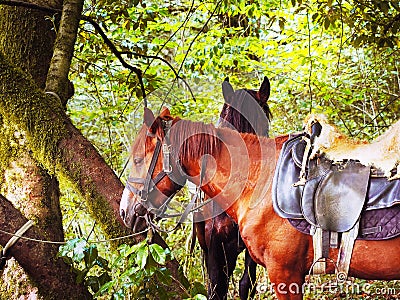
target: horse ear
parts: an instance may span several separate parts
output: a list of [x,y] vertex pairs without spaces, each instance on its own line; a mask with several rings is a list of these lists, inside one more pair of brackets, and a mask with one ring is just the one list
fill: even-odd
[[259,90],[260,100],[266,103],[269,98],[270,94],[270,83],[269,79],[265,76],[263,81]]
[[155,120],[155,119],[154,115],[152,111],[146,107],[144,109],[144,122],[146,125],[146,126],[150,128],[154,122]]
[[222,84],[222,88],[223,96],[224,98],[226,103],[230,104],[230,99],[234,92],[234,90],[230,83],[229,82],[229,78],[226,78],[224,82]]
[[167,107],[163,107],[160,114],[160,118],[163,120],[168,121],[173,119],[173,118],[170,113],[169,109]]

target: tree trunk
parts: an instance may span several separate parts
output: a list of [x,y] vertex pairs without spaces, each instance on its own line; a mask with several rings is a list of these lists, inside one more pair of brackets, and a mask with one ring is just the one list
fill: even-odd
[[[119,215],[119,204],[123,189],[123,185],[115,174],[107,165],[93,146],[73,125],[58,102],[52,102],[52,96],[43,93],[18,69],[14,67],[0,54],[0,78],[5,79],[0,81],[0,114],[11,123],[26,132],[26,145],[31,149],[33,157],[50,172],[63,180],[67,180],[74,185],[76,189],[86,201],[91,214],[100,225],[109,238],[126,235],[132,233],[122,225],[122,221]],[[179,264],[175,261],[168,266],[176,277],[182,278],[183,274],[179,270]],[[165,247],[164,241],[156,234],[156,242]],[[132,238],[117,241],[119,242],[132,243]],[[180,292],[180,286],[174,282],[174,289]]]
[[[56,24],[51,21],[52,16],[38,11],[20,7],[14,7],[0,6],[0,51],[7,55],[7,58],[27,73],[31,75],[40,88],[44,89],[49,65],[53,52],[52,52],[55,39],[55,28],[52,27]],[[61,8],[62,2],[61,0],[55,7]]]
[[129,234],[128,230],[121,226],[122,221],[119,215],[119,202],[123,189],[123,185],[115,174],[107,165],[90,142],[72,124],[59,102],[53,100],[53,96],[45,94],[37,88],[33,82],[20,70],[8,63],[4,56],[0,55],[0,109],[0,113],[8,124],[12,124],[18,128],[26,134],[26,147],[30,149],[34,158],[52,174],[59,178],[68,180],[86,200],[89,208],[96,221],[100,224],[108,237],[114,237]]
[[[35,241],[28,240],[21,238],[16,244],[9,249],[8,254],[16,259],[21,267],[38,286],[39,296],[45,299],[64,299],[68,300],[77,299],[90,299],[93,297],[82,284],[76,284],[72,273],[67,271],[69,267],[60,259],[55,260],[54,245]],[[4,246],[11,237],[6,232],[14,233],[26,223],[27,219],[8,201],[0,194],[0,225],[1,229],[0,236],[0,244]],[[3,293],[1,299],[21,299],[21,292],[27,296],[38,293],[32,287],[27,295],[26,291],[17,289],[20,285],[20,279],[13,269],[11,276],[4,276],[16,282],[11,283],[6,281],[7,286],[13,286],[8,292],[7,298]],[[37,226],[32,226],[22,237],[38,240],[47,240],[47,235],[42,232]]]
[[[41,239],[61,241],[64,239],[60,206],[58,181],[53,175],[49,175],[36,160],[32,157],[30,148],[26,142],[26,131],[12,123],[5,117],[0,115],[0,134],[1,144],[0,155],[1,159],[0,166],[2,177],[0,188],[12,201],[13,205],[20,210],[25,217],[34,221],[43,234]],[[0,7],[0,52],[6,54],[9,60],[26,72],[40,88],[44,88],[50,61],[53,53],[53,46],[55,38],[55,31],[56,18],[31,9],[11,7]],[[52,293],[65,294],[72,294],[67,291],[68,286],[76,287],[75,281],[69,272],[69,267],[53,261],[58,251],[58,245],[50,244],[43,248],[34,248],[42,252],[30,253],[29,257],[36,258],[36,264],[25,270],[29,275],[16,278],[13,273],[23,274],[23,270],[18,267],[13,267],[3,273],[12,275],[3,277],[0,298],[24,299],[34,297],[52,298]],[[31,281],[27,280],[21,284],[21,278],[27,278],[32,275],[39,274],[49,282],[43,285],[38,280]],[[57,283],[57,279],[54,273],[49,272],[49,268],[66,273],[58,276],[67,281],[61,286]],[[19,261],[18,258],[25,258],[17,255],[16,258],[23,268],[29,265],[26,260]],[[10,296],[8,292],[10,286],[21,287]],[[51,1],[51,6],[61,8],[62,1]],[[8,217],[11,211],[3,211],[4,216]],[[29,115],[22,116],[29,121]],[[1,81],[8,80],[4,77],[0,77]],[[57,287],[61,288],[58,292],[54,291]],[[85,290],[82,285],[78,290]]]
[[[56,227],[62,223],[56,218],[60,217],[58,199],[58,183],[54,176],[62,180],[66,179],[73,184],[87,202],[90,212],[109,238],[131,234],[122,224],[119,214],[119,203],[123,188],[121,182],[92,145],[73,125],[55,96],[44,94],[40,89],[44,89],[46,73],[51,55],[46,55],[54,40],[51,21],[45,21],[48,29],[34,27],[31,33],[32,25],[44,20],[44,15],[25,8],[0,8],[0,151],[0,171],[4,171],[12,165],[12,169],[7,171],[2,184],[4,190],[14,201],[18,207],[30,206],[36,209],[36,215],[26,214],[37,221],[44,220],[42,213],[38,213],[38,207],[51,207],[46,211],[47,218],[52,216],[56,219],[51,222],[46,221],[42,223]],[[21,182],[25,182],[27,177],[31,178],[33,188],[23,202],[15,196],[23,188],[21,184],[14,185],[21,166],[28,166],[24,172],[25,176],[20,176]],[[27,199],[33,195],[44,195],[47,200],[46,195],[52,195],[50,202],[46,204],[38,198],[36,203]],[[179,264],[175,260],[169,267],[174,275],[183,275],[178,270]],[[46,239],[62,240],[62,227],[61,235],[51,234]],[[44,169],[32,167],[34,161],[38,162]],[[31,57],[25,48],[34,47]],[[24,30],[29,37],[19,38]],[[47,228],[46,233],[53,233],[55,228]],[[117,242],[132,243],[132,238]],[[157,234],[159,244],[166,244]],[[40,180],[40,175],[51,180]],[[42,189],[33,182],[42,183]],[[32,76],[28,78],[21,69]],[[23,22],[21,26],[13,26],[19,22]],[[40,65],[38,54],[43,60]],[[180,290],[179,285],[173,289]],[[31,154],[26,156],[27,149]]]

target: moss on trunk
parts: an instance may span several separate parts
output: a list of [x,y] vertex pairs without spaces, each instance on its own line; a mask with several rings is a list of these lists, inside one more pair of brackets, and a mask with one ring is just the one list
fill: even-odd
[[17,127],[26,134],[27,147],[31,149],[33,157],[45,167],[51,173],[67,179],[75,186],[79,194],[83,195],[93,216],[102,227],[108,237],[114,237],[129,233],[122,226],[118,211],[119,201],[123,188],[122,184],[95,149],[72,124],[59,102],[53,101],[52,96],[45,94],[36,87],[34,82],[19,69],[9,63],[4,56],[0,55],[0,109],[3,119]]
[[[24,215],[35,222],[43,234],[42,238],[59,241],[63,239],[63,232],[59,199],[59,191],[57,179],[46,172],[42,165],[33,158],[31,148],[27,141],[26,130],[2,114],[0,125],[1,130],[0,135],[0,152],[1,188],[13,201],[14,206],[19,208]],[[0,77],[0,81],[7,80],[23,80],[27,78],[37,86],[44,88],[55,39],[54,23],[44,13],[23,8],[0,6],[0,53],[4,53],[15,64],[25,71],[25,78],[12,78],[7,75]],[[54,281],[44,284],[36,280],[32,288],[32,283],[26,280],[22,287],[19,283],[19,277],[12,276],[7,278],[3,277],[2,285],[20,286],[19,290],[13,292],[13,299],[18,298],[15,293],[31,297],[36,297],[39,293],[47,299],[57,291],[49,291],[49,288],[44,288],[47,284],[57,286],[57,277],[48,276],[46,280]],[[24,261],[23,255],[16,259],[24,266],[26,272],[33,274],[49,274],[49,269],[55,268],[54,259],[58,250],[58,245],[48,245],[43,253],[30,253],[30,257],[40,257],[41,261],[37,261],[36,266],[31,266]],[[68,273],[69,267],[61,264],[57,269],[58,274],[64,267],[66,275],[59,278],[68,279],[65,285],[58,292],[59,296],[67,293],[66,288],[74,285],[74,278]],[[25,113],[21,118],[25,118],[31,128],[38,126],[33,120],[30,115]],[[13,99],[29,94],[29,89],[22,94],[14,90],[8,90],[8,94],[13,94]],[[61,7],[62,1],[46,1],[56,7]],[[1,294],[0,299],[7,299],[7,295]],[[9,222],[1,226],[4,230],[9,224]],[[8,108],[15,109],[20,103],[16,105]],[[12,99],[5,105],[11,105]],[[43,288],[34,288],[37,284]],[[10,272],[17,272],[14,267]],[[12,213],[7,210],[6,214]]]

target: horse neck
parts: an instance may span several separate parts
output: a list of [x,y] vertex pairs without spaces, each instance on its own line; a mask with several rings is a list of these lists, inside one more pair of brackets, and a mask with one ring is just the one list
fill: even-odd
[[183,165],[193,183],[199,186],[200,182],[201,165],[205,166],[204,175],[202,179],[202,189],[208,196],[213,198],[220,205],[222,209],[227,211],[234,220],[238,222],[246,214],[248,210],[261,203],[265,204],[270,199],[269,195],[275,164],[275,145],[274,140],[249,134],[241,134],[233,130],[220,128],[216,130],[216,134],[220,143],[217,147],[213,148],[214,152],[207,153],[207,156],[199,155],[189,160],[182,159]]

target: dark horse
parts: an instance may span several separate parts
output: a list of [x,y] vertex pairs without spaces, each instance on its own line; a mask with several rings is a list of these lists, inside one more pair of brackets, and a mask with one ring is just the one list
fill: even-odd
[[[226,299],[228,290],[229,279],[234,270],[238,256],[245,248],[244,244],[239,234],[237,224],[223,211],[219,214],[220,209],[217,204],[213,202],[210,206],[205,206],[202,213],[197,213],[196,217],[205,221],[195,222],[195,231],[201,247],[205,254],[205,260],[209,279],[208,294],[209,299]],[[271,113],[267,103],[270,93],[270,83],[267,77],[265,77],[260,87],[259,91],[244,89],[234,91],[227,78],[223,83],[222,88],[225,102],[220,115],[219,123],[219,127],[230,127],[244,133],[250,133],[268,136],[269,124]],[[245,267],[244,272],[239,284],[239,291],[240,299],[248,299],[250,293],[252,298],[255,292],[256,272],[256,264],[251,258],[246,249],[245,258]],[[206,218],[207,215],[212,217]]]
[[[171,197],[189,180],[198,186],[230,215],[238,225],[242,239],[255,262],[267,268],[270,281],[279,299],[302,299],[304,280],[313,262],[312,237],[298,231],[286,220],[278,216],[273,207],[271,183],[278,155],[288,137],[284,136],[273,139],[250,134],[242,134],[228,128],[216,128],[212,125],[184,120],[171,116],[167,108],[157,117],[149,110],[145,108],[144,123],[135,140],[132,147],[133,166],[130,175],[130,181],[124,191],[120,205],[120,213],[127,227],[139,230],[147,227],[144,215],[150,211],[154,213],[163,209],[167,200]],[[378,279],[385,280],[400,279],[400,236],[389,240],[375,241],[356,240],[349,271],[349,276],[367,279]],[[330,249],[329,257],[336,261],[338,254],[338,249]],[[327,272],[334,272],[333,264],[329,264]],[[147,209],[142,206],[146,202]]]

